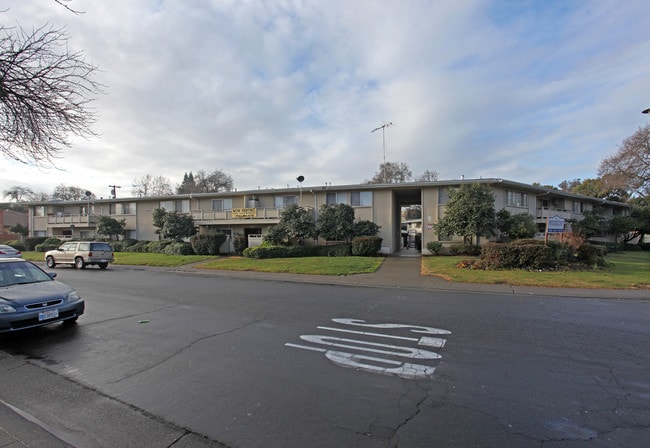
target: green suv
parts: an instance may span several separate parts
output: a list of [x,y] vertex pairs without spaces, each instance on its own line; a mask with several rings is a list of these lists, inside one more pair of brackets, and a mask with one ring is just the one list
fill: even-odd
[[66,242],[56,249],[45,252],[45,260],[48,268],[53,268],[58,264],[69,264],[78,269],[83,269],[88,265],[96,265],[101,269],[105,269],[109,263],[114,261],[113,251],[110,245],[104,242],[93,242],[84,241],[80,242]]

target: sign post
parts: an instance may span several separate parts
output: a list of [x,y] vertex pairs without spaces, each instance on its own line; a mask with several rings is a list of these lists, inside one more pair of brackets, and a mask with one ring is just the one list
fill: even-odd
[[548,241],[548,233],[564,233],[565,220],[557,215],[556,215],[552,217],[547,216],[546,230],[545,235],[545,245]]

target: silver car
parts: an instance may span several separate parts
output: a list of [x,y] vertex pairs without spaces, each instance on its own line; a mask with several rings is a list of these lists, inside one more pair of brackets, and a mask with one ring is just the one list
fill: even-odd
[[42,326],[58,322],[70,324],[76,321],[85,311],[85,305],[84,301],[73,288],[55,280],[56,273],[48,274],[33,263],[20,258],[1,258],[0,263],[0,333]]
[[0,258],[22,258],[21,252],[18,250],[8,245],[0,245]]
[[78,242],[73,241],[62,244],[58,249],[47,251],[44,256],[48,268],[53,268],[58,264],[68,264],[73,266],[78,269],[83,269],[88,265],[96,265],[101,269],[106,269],[109,263],[114,262],[114,256],[112,248],[108,243],[102,242],[92,242],[86,241]]

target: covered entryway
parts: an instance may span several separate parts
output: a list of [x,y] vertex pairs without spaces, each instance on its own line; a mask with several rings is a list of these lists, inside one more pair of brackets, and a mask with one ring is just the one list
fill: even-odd
[[393,246],[392,254],[404,256],[420,256],[422,240],[421,228],[422,220],[420,215],[419,230],[417,224],[417,219],[409,219],[405,229],[402,226],[404,221],[403,212],[406,208],[417,206],[422,206],[422,190],[419,188],[413,188],[403,189],[395,188],[393,192],[393,222],[397,224],[393,226],[392,231],[393,240],[397,243]]

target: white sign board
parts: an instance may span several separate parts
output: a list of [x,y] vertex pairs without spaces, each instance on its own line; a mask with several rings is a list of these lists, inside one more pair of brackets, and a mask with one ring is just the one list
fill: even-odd
[[548,218],[547,223],[547,233],[560,233],[564,232],[565,220],[557,215],[556,216]]

